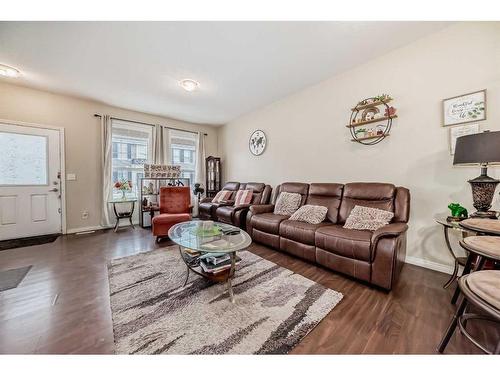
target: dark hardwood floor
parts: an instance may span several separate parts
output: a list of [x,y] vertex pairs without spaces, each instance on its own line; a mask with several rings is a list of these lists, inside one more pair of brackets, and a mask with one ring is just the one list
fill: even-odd
[[[0,251],[0,270],[30,265],[34,266],[19,287],[0,293],[0,353],[113,353],[114,347],[106,264],[109,260],[169,245],[168,241],[157,246],[148,230],[127,228],[116,233],[106,231],[80,236],[72,235],[59,238],[53,243],[9,250]],[[344,294],[344,300],[291,352],[296,354],[311,353],[319,354],[334,353],[433,353],[455,309],[450,303],[452,290],[444,290],[442,286],[449,276],[411,265],[404,265],[402,276],[394,290],[388,293],[259,245],[253,245],[252,252]],[[456,332],[445,353],[480,353],[475,347]],[[493,326],[478,325],[475,330],[490,341],[497,340],[500,334]]]

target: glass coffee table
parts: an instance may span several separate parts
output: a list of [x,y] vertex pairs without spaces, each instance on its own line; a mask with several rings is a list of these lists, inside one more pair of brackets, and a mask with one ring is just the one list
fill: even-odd
[[[234,276],[237,260],[236,252],[249,248],[252,241],[249,235],[244,231],[234,226],[218,222],[214,223],[212,229],[206,229],[206,224],[202,221],[191,221],[177,224],[170,228],[168,235],[171,240],[178,245],[181,257],[187,267],[187,273],[185,281],[183,285],[185,286],[189,279],[190,271],[212,281],[223,283],[227,282],[227,291],[231,302],[234,302],[234,296],[232,286],[232,280]],[[206,264],[208,260],[218,256],[224,256],[228,256],[222,267],[223,269],[212,272],[206,269]],[[224,234],[223,231],[237,231],[237,234]]]

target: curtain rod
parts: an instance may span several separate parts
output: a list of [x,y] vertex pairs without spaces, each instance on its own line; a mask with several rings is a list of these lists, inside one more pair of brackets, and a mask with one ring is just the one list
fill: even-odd
[[[156,126],[155,124],[147,123],[133,120],[123,119],[124,118],[111,117],[111,119],[135,123],[145,125],[152,126]],[[194,131],[186,130],[178,128],[170,127],[162,125],[159,125],[168,129],[182,131],[196,134],[199,132]],[[102,118],[102,115],[100,114],[94,114],[94,117],[98,117]],[[209,134],[205,133],[201,133],[206,136]]]

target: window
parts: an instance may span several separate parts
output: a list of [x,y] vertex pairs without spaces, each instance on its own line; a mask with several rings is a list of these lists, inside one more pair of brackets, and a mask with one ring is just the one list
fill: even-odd
[[176,130],[169,130],[170,138],[171,156],[172,164],[181,166],[181,177],[185,178],[189,178],[191,187],[193,189],[195,181],[196,149],[197,136],[195,133]]
[[0,132],[0,150],[3,150],[0,154],[0,185],[48,185],[47,169],[48,165],[47,157],[48,153],[47,146],[47,138],[43,136],[30,135],[4,132]]
[[[152,161],[152,150],[153,128],[152,126],[130,122],[117,120],[112,120],[112,184],[121,180],[127,180],[132,182],[132,191],[127,193],[127,197],[138,197],[138,188],[139,178],[143,177],[143,167],[144,163]],[[121,192],[113,188],[113,198],[119,198],[122,196]]]

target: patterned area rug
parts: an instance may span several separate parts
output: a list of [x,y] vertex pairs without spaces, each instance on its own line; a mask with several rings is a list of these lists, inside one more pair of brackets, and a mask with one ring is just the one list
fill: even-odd
[[180,257],[177,246],[166,248],[114,260],[108,266],[111,304],[115,342],[115,353],[123,354],[286,354],[317,325],[336,305],[343,297],[341,293],[331,290],[247,251],[237,253],[243,259],[237,268],[233,284],[235,303],[231,303],[227,297],[225,284],[213,283],[192,273],[186,286],[182,287],[186,273],[186,267]]

